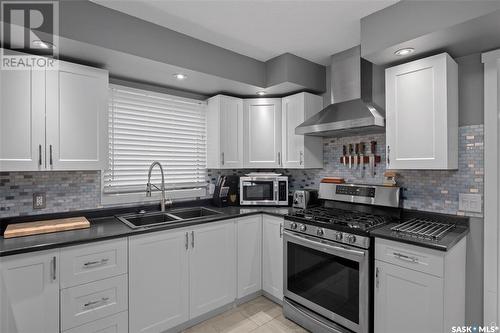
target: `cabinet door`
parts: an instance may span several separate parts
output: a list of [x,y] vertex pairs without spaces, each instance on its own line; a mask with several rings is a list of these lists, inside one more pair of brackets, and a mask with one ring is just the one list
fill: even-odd
[[263,290],[281,301],[283,298],[283,241],[282,237],[283,233],[283,219],[275,217],[263,215],[263,261],[262,265],[263,273]]
[[386,135],[387,145],[386,149],[387,165],[388,169],[452,169],[457,167],[458,150],[457,146],[458,134],[458,95],[457,70],[456,63],[446,54],[442,54],[386,69]]
[[238,219],[236,223],[237,233],[237,298],[241,298],[256,292],[262,289],[262,260],[262,215],[257,215]]
[[282,166],[281,145],[281,128],[282,124],[281,115],[281,99],[264,99],[249,99],[244,101],[244,166],[250,168],[273,168]]
[[107,111],[108,81],[107,72],[94,68],[61,62],[57,71],[47,71],[47,148],[48,168],[52,170],[94,170],[105,169],[107,165],[108,127]]
[[221,97],[220,112],[220,124],[221,168],[225,169],[238,168],[243,168],[243,101],[240,99],[223,96]]
[[443,327],[443,282],[441,278],[376,260],[375,276],[375,333],[393,333],[406,332],[410,333],[433,332],[444,332]]
[[45,165],[45,70],[1,70],[0,75],[0,171],[34,171],[43,170]]
[[59,292],[58,251],[35,254],[22,255],[4,258],[0,262],[0,332],[19,333],[50,333],[59,332]]
[[169,231],[130,237],[129,241],[129,325],[131,333],[142,332],[161,332],[187,321],[189,317],[189,307],[188,246],[187,231]]
[[235,236],[234,221],[219,224],[196,228],[191,232],[190,247],[191,245],[190,256],[190,318],[194,318],[215,309],[234,301],[236,292],[235,243]]
[[304,135],[295,135],[295,128],[305,120],[304,113],[304,94],[297,94],[295,95],[289,96],[282,99],[282,131],[283,153],[283,165],[287,168],[302,168],[304,164]]

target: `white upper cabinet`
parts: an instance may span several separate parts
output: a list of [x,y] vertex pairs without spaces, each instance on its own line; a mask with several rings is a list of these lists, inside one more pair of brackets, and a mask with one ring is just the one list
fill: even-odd
[[243,168],[243,99],[220,95],[216,95],[208,100],[207,121],[207,168],[222,169],[239,168]]
[[45,138],[45,131],[44,127],[45,119],[45,70],[0,70],[0,171],[18,170],[31,171],[44,170]]
[[282,120],[281,113],[282,115],[281,99],[277,98],[259,98],[255,99],[248,99],[244,100],[244,141],[244,168],[279,168],[283,165],[282,161],[281,132]]
[[300,93],[293,95],[282,98],[282,145],[283,163],[282,167],[287,168],[323,168],[323,153],[322,138],[318,137],[299,135],[295,134],[295,128],[303,122],[321,110],[323,106],[323,100],[321,96],[315,95],[308,93]]
[[108,75],[107,71],[84,66],[61,62],[57,71],[47,71],[47,141],[48,169],[53,170],[66,170],[105,169],[107,165],[107,136],[108,126],[107,115],[108,104],[107,100],[108,92]]
[[0,171],[90,170],[106,169],[108,160],[107,155],[108,136],[107,116],[108,71],[59,61],[57,70],[0,70]]
[[444,53],[386,69],[386,153],[388,169],[458,169],[458,72],[457,65],[448,54]]
[[44,333],[50,333],[59,332],[59,287],[58,250],[46,252],[23,254],[0,259],[0,333],[27,333],[31,332]]

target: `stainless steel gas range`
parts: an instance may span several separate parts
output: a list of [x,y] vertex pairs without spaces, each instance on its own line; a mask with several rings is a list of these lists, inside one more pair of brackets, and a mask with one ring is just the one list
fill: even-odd
[[400,189],[396,187],[348,184],[335,184],[321,183],[319,191],[322,206],[304,210],[297,210],[285,217],[284,229],[284,303],[283,310],[286,317],[315,333],[328,332],[346,332],[367,333],[371,331],[372,323],[372,314],[373,248],[369,233],[372,229],[390,222],[400,216]]

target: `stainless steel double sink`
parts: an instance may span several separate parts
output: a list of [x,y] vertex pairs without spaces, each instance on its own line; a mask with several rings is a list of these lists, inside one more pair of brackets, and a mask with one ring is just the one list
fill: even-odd
[[163,225],[179,223],[203,218],[220,214],[223,213],[203,207],[195,207],[191,208],[177,209],[164,212],[157,212],[133,214],[121,215],[115,216],[121,221],[133,229],[158,226]]

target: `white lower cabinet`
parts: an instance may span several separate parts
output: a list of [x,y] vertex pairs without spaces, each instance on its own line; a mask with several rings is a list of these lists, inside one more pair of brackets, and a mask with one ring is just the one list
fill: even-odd
[[236,223],[237,235],[237,298],[241,298],[257,292],[262,289],[262,215],[253,215],[247,217],[239,218]]
[[124,333],[128,332],[128,314],[126,311],[86,324],[66,331],[63,333]]
[[32,253],[0,258],[0,332],[17,333],[53,333],[59,331],[59,272],[58,265],[59,251],[47,251],[49,252]]
[[129,239],[129,297],[130,317],[129,322],[130,332],[161,332],[234,301],[236,288],[235,283],[235,241],[234,220],[187,229],[167,231],[131,237]]
[[442,332],[443,300],[443,282],[441,278],[431,275],[389,264],[376,260],[376,270],[378,270],[378,284],[375,296],[376,301],[375,306],[375,332],[393,333],[400,332]]
[[426,332],[433,333],[443,333],[451,332],[452,326],[463,326],[465,321],[465,275],[466,239],[464,238],[450,250],[446,252],[439,251],[377,238],[375,245],[374,328],[374,333],[397,333],[401,332],[416,333]]
[[128,306],[128,282],[126,274],[106,279],[105,279],[61,290],[61,329],[65,330],[85,324],[127,310]]
[[189,261],[190,301],[190,318],[194,318],[231,302],[235,300],[235,292],[236,288],[235,283],[235,255],[236,251],[235,244],[234,220],[229,221],[231,222],[218,223],[207,226],[202,226],[191,231],[191,249]]
[[283,242],[282,238],[283,234],[283,218],[265,215],[264,214],[262,219],[263,231],[263,238],[262,273],[262,284],[263,290],[277,299],[282,300],[283,298]]
[[189,300],[188,234],[186,230],[180,231],[174,230],[136,236],[129,238],[129,324],[130,332],[161,332],[189,320]]

